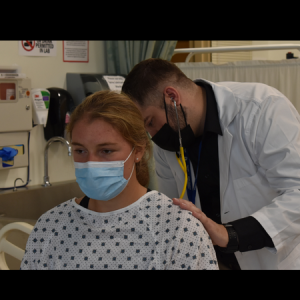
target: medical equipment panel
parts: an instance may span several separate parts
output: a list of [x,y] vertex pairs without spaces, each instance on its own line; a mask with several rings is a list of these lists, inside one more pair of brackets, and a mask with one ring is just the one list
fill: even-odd
[[70,73],[66,73],[66,80],[67,90],[71,95],[73,99],[76,107],[88,96],[98,91],[105,90],[110,90],[118,92],[121,92],[121,89],[127,75],[115,74],[88,74]]
[[3,79],[1,77],[0,82],[0,132],[30,131],[32,128],[32,113],[31,92],[30,94],[31,86],[31,82],[29,78],[18,78],[10,79],[7,78]]

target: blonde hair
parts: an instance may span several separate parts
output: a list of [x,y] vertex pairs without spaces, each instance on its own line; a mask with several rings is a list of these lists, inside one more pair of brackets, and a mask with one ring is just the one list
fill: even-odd
[[102,119],[114,127],[123,137],[126,140],[130,143],[132,147],[138,148],[140,147],[145,148],[145,152],[141,160],[136,165],[136,176],[139,183],[143,186],[148,187],[149,179],[148,161],[152,154],[152,150],[150,141],[144,126],[143,118],[139,110],[132,100],[128,96],[111,91],[99,91],[89,96],[78,106],[74,110],[70,117],[70,121],[67,127],[67,130],[70,134],[71,139],[72,137],[72,131],[76,122],[86,117],[90,121],[97,119]]

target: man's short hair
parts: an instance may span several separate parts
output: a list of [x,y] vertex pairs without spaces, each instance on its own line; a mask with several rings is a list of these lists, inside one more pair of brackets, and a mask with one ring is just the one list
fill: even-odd
[[167,84],[171,84],[176,86],[185,87],[192,82],[175,64],[166,60],[154,58],[150,58],[139,63],[133,67],[133,68],[127,76],[122,88],[122,92],[126,94],[134,101],[142,107],[145,107],[151,105],[156,105],[163,106],[163,96],[162,91],[160,91],[161,86],[165,86]]

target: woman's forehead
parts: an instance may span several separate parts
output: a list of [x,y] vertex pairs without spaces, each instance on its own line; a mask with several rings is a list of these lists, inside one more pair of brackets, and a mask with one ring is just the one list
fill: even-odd
[[116,129],[109,123],[103,119],[96,119],[92,120],[84,118],[76,122],[73,129],[72,134],[72,141],[76,142],[80,142],[80,140],[92,141],[102,143],[111,142],[115,142],[113,143],[119,142],[126,141],[122,136],[120,132]]

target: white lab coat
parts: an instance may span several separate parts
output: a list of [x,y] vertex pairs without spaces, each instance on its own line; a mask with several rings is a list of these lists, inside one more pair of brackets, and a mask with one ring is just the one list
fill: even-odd
[[[300,269],[300,123],[300,116],[289,100],[276,89],[260,83],[248,83],[226,82],[214,83],[207,81],[212,87],[216,98],[221,128],[223,135],[218,137],[220,180],[220,194],[221,222],[225,223],[249,216],[256,218],[264,228],[273,241],[275,248],[264,248],[259,250],[244,252],[235,252],[236,257],[242,269]],[[154,145],[154,153],[156,173],[158,177],[159,191],[172,198],[180,196],[184,182],[184,174],[179,165],[173,152],[166,151]],[[196,206],[201,209],[198,190],[196,196]],[[183,199],[188,199],[186,192]],[[194,175],[192,171],[192,177],[194,183]]]

